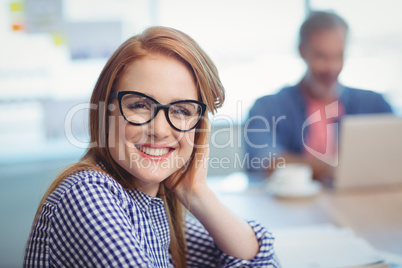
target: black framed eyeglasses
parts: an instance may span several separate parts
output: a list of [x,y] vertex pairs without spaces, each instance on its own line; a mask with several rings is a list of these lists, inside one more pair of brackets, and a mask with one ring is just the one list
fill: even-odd
[[114,92],[110,94],[109,100],[118,99],[120,111],[125,120],[131,124],[136,125],[144,125],[152,121],[161,109],[165,111],[166,118],[170,125],[176,130],[183,132],[189,131],[195,128],[201,120],[206,110],[206,104],[195,100],[181,100],[166,104],[161,104],[153,98],[145,94],[134,91],[121,91],[119,92]]

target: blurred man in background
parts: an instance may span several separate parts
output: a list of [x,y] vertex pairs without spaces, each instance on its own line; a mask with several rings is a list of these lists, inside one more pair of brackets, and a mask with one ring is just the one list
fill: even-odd
[[333,177],[334,160],[337,152],[337,123],[343,115],[354,114],[381,113],[392,113],[391,108],[381,95],[372,91],[352,88],[342,85],[338,81],[338,77],[343,68],[345,47],[348,33],[348,25],[341,17],[333,12],[312,12],[301,26],[299,34],[299,52],[307,66],[307,70],[301,81],[296,85],[284,88],[274,95],[270,95],[259,98],[250,110],[248,120],[245,125],[245,140],[249,171],[259,171],[270,172],[275,167],[269,164],[273,157],[283,157],[286,163],[304,163],[311,166],[314,177],[318,179]]

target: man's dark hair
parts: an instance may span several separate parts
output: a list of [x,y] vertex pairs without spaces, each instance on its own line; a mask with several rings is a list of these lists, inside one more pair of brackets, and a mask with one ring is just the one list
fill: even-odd
[[348,29],[348,25],[345,20],[338,15],[333,12],[319,11],[313,11],[304,22],[300,27],[299,36],[299,45],[304,45],[307,40],[312,33],[318,30],[333,29],[339,27],[343,27],[347,33]]

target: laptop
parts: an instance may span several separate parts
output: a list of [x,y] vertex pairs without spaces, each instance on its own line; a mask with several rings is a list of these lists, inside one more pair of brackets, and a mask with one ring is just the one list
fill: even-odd
[[350,115],[343,117],[340,126],[339,156],[338,165],[335,170],[333,185],[336,190],[340,190],[358,188],[381,187],[386,187],[399,185],[402,186],[402,117],[398,117],[390,114],[373,114],[369,115]]

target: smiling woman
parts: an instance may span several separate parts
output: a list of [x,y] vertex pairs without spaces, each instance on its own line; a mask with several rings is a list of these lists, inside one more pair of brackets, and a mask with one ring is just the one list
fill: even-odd
[[[135,179],[136,188],[149,195],[156,196],[159,188],[159,183],[167,178],[182,167],[175,165],[175,158],[183,159],[186,163],[190,158],[193,149],[195,134],[195,129],[182,129],[191,131],[182,132],[174,125],[168,123],[172,122],[169,109],[167,113],[156,108],[157,101],[150,98],[146,94],[153,96],[165,103],[174,103],[186,101],[190,103],[198,101],[197,88],[191,70],[175,57],[152,53],[134,61],[128,65],[115,85],[116,93],[121,93],[120,89],[128,90],[142,94],[142,98],[133,104],[133,97],[128,96],[131,100],[127,108],[127,93],[123,97],[123,108],[120,100],[120,109],[109,112],[112,119],[109,125],[109,150],[113,160],[130,173]],[[152,162],[167,162],[164,168],[154,169]],[[140,165],[132,165],[132,159],[143,160]],[[111,146],[112,145],[125,144],[123,151],[121,146]],[[118,120],[124,114],[126,121]],[[112,100],[111,104],[117,104],[116,100]],[[186,122],[182,116],[178,120]],[[127,124],[127,122],[136,122],[135,124]],[[178,122],[179,127],[184,123]],[[167,154],[160,155],[162,151]]]
[[[241,266],[246,267],[279,267],[274,251],[272,235],[262,226],[253,221],[244,221],[225,208],[208,186],[206,182],[208,150],[208,132],[209,126],[206,111],[214,112],[225,100],[224,90],[214,64],[193,39],[180,31],[164,27],[152,27],[124,42],[111,57],[101,73],[91,98],[91,104],[104,110],[90,109],[90,129],[91,145],[79,163],[74,164],[58,176],[43,198],[38,209],[27,245],[24,263],[25,267],[193,267]],[[194,215],[196,219],[187,218],[182,205]]]

